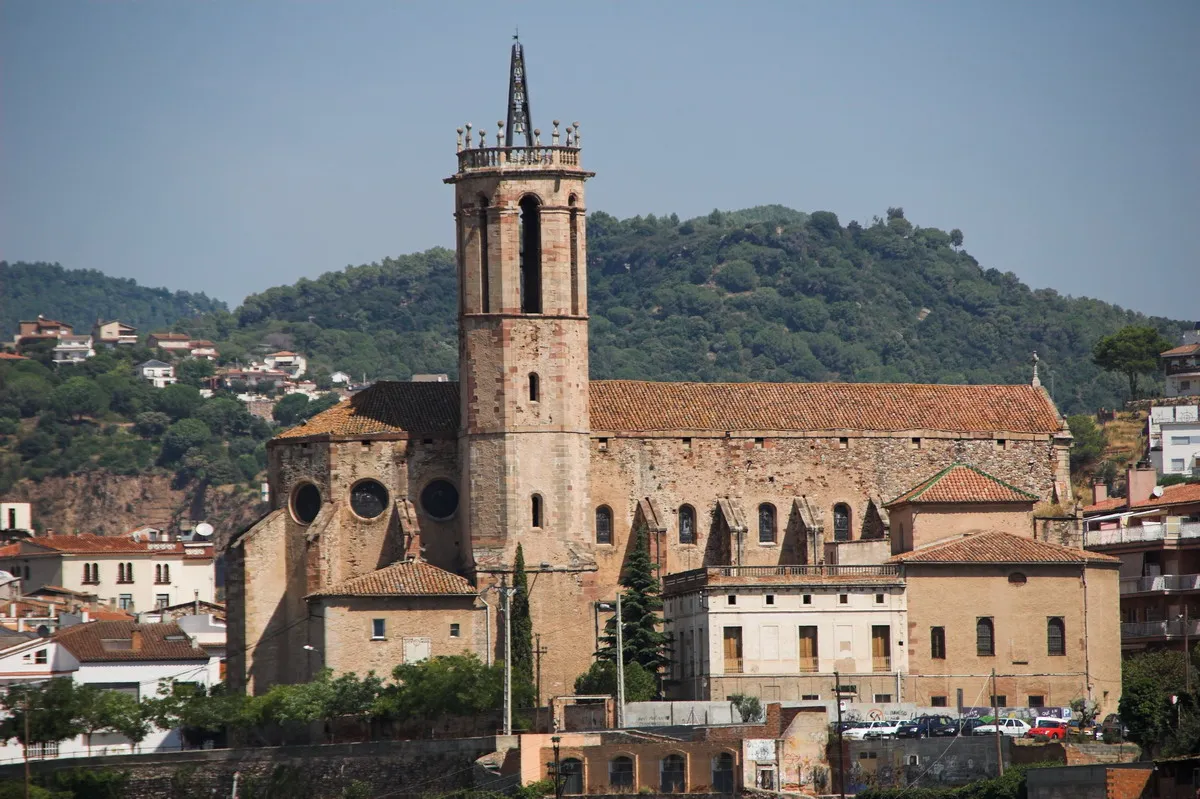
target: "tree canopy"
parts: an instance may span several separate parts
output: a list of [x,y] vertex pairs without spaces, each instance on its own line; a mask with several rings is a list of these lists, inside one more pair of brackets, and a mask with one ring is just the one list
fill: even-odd
[[1123,373],[1128,381],[1129,395],[1132,400],[1138,397],[1139,376],[1155,374],[1159,371],[1159,354],[1171,347],[1171,343],[1154,327],[1142,325],[1127,326],[1110,335],[1100,338],[1093,347],[1091,360],[1105,371]]

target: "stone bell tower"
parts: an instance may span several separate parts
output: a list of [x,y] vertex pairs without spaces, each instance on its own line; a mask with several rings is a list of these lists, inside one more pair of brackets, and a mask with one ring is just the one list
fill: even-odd
[[458,131],[458,171],[445,182],[454,185],[459,287],[461,524],[479,573],[509,569],[518,543],[522,544],[527,564],[569,568],[591,562],[589,480],[588,341],[584,182],[593,175],[581,168],[578,122],[560,134],[557,120],[546,144],[531,125],[523,46],[514,41],[511,58],[507,122],[499,122],[492,147],[486,130],[473,131],[470,123]]

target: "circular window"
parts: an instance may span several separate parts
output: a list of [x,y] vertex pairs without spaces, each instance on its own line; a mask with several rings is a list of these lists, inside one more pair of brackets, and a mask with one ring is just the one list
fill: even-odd
[[362,518],[373,519],[384,513],[389,501],[389,495],[387,489],[377,481],[368,479],[358,483],[351,489],[350,504],[353,511]]
[[421,491],[420,500],[422,508],[427,514],[436,519],[447,519],[454,515],[457,509],[459,501],[459,494],[457,488],[450,482],[441,479],[432,481]]
[[1008,583],[1015,585],[1024,585],[1027,581],[1027,577],[1023,573],[1015,572],[1008,575]]
[[302,524],[309,524],[315,519],[321,509],[322,499],[319,489],[311,483],[303,483],[294,490],[292,501],[292,512],[295,519]]

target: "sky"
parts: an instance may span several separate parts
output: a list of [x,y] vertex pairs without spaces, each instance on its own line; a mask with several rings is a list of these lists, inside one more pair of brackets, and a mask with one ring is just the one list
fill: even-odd
[[1200,319],[1200,11],[1195,0],[996,2],[897,0],[745,2],[441,2],[281,0],[178,2],[0,0],[0,258],[96,269],[151,285],[205,292],[235,305],[247,294],[344,267],[453,243],[452,190],[441,181],[455,170],[454,129],[468,122],[491,129],[505,114],[509,47],[516,28],[525,47],[533,123],[548,132],[552,119],[581,123],[584,165],[598,174],[588,185],[587,207],[619,216],[677,213],[681,218],[772,203],[866,222],[897,205],[915,225],[964,231],[965,246],[985,267],[1014,272],[1028,284],[1178,319]]

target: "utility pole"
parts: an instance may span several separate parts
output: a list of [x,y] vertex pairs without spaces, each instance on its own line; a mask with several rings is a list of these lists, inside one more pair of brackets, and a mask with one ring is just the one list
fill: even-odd
[[511,640],[511,597],[516,589],[508,587],[507,575],[502,576],[501,594],[505,628],[504,643],[504,675],[503,698],[503,734],[507,736],[512,734],[512,663]]
[[616,602],[616,641],[617,647],[616,658],[617,680],[617,699],[616,716],[618,729],[624,729],[625,706],[625,680],[622,613],[621,604],[621,595],[618,591]]
[[30,710],[29,689],[26,685],[24,700],[24,744],[23,748],[24,760],[24,799],[30,799],[31,774],[30,769],[29,750],[30,740]]
[[554,784],[555,799],[562,799],[564,786],[563,776],[561,772],[560,749],[560,737],[556,735],[552,737],[554,756],[553,766]]
[[1004,766],[1002,749],[1000,720],[998,712],[998,696],[996,690],[996,672],[993,667],[991,675],[992,699],[996,749],[998,764],[998,772],[1001,777],[1004,773]]
[[541,634],[535,634],[535,647],[534,651],[535,659],[537,700],[536,705],[539,709],[541,706],[541,656],[548,653],[548,649],[542,647],[540,642]]
[[1190,675],[1191,669],[1189,631],[1189,619],[1188,606],[1185,598],[1184,602],[1183,623],[1184,654],[1185,668],[1185,681],[1186,691],[1189,696],[1191,695],[1191,684]]
[[840,675],[838,671],[834,671],[835,684],[834,689],[834,696],[837,709],[838,766],[839,774],[839,791],[841,799],[845,799],[845,772],[843,738],[842,711],[842,702],[840,696]]

